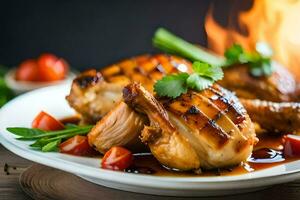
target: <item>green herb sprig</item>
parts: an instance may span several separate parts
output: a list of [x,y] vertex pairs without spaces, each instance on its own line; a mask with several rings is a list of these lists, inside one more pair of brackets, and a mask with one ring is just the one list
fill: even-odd
[[250,71],[251,74],[256,77],[264,76],[268,76],[272,74],[274,70],[272,66],[271,59],[272,51],[268,45],[264,43],[257,43],[256,47],[256,51],[251,52],[247,52],[243,49],[241,45],[237,44],[234,44],[229,48],[225,51],[224,55],[226,58],[226,65],[224,65],[224,67],[231,66],[235,64],[248,64]]
[[184,93],[186,93],[189,88],[199,91],[203,90],[207,88],[212,85],[216,81],[223,79],[223,70],[219,67],[213,66],[206,63],[200,62],[193,62],[193,74],[184,73],[174,74],[165,76],[160,80],[156,82],[154,86],[154,90],[158,96],[165,96],[175,98],[179,96]]
[[0,66],[0,107],[1,107],[7,102],[14,97],[14,95],[12,91],[7,85],[5,82],[4,77],[6,71],[7,71],[5,67],[1,65]]
[[257,43],[256,47],[256,51],[252,52],[247,52],[243,49],[241,45],[234,44],[233,46],[226,50],[224,57],[218,56],[200,47],[186,41],[167,30],[163,28],[159,28],[155,33],[152,41],[154,46],[166,52],[178,55],[188,59],[192,61],[201,61],[207,63],[214,66],[223,67],[227,67],[232,66],[235,64],[248,64],[250,73],[254,76],[258,77],[263,76],[267,76],[271,75],[274,70],[272,66],[271,58],[272,54],[272,50],[264,43]]
[[25,140],[36,141],[30,145],[31,147],[44,152],[57,151],[58,147],[58,146],[61,142],[62,141],[70,138],[77,135],[85,135],[91,130],[93,126],[92,125],[84,126],[78,126],[73,124],[71,125],[67,125],[66,124],[65,129],[56,131],[45,131],[38,129],[31,128],[17,127],[11,127],[7,128],[7,131],[19,137],[15,139],[21,140]]

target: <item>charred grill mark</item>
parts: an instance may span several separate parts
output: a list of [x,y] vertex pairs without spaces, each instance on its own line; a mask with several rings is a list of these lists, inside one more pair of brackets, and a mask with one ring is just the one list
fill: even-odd
[[227,114],[232,121],[237,125],[242,123],[246,118],[245,119],[244,109],[241,105],[237,105],[238,100],[229,92],[224,90],[222,91],[218,90],[221,88],[212,87],[208,89],[213,92],[214,92],[217,97],[210,98],[210,100],[214,102],[216,106],[217,106],[222,109],[223,108],[224,109],[223,112]]
[[201,129],[199,133],[203,135],[208,140],[213,142],[210,144],[216,144],[215,148],[220,148],[226,144],[229,140],[229,135],[220,128],[215,122],[216,121],[211,120],[204,126],[205,127]]
[[195,106],[191,106],[190,109],[189,109],[181,116],[184,120],[188,122],[189,126],[191,126],[193,128],[201,129],[203,127],[209,122],[209,118],[196,107]]
[[74,80],[74,81],[79,87],[83,89],[88,87],[89,86],[97,84],[98,82],[103,80],[103,78],[100,72],[96,72],[95,70],[90,70],[85,72]]
[[220,110],[214,107],[212,102],[208,102],[208,101],[204,99],[206,98],[204,94],[203,96],[203,92],[201,93],[191,92],[189,97],[192,104],[196,106],[202,111],[206,113],[209,113],[208,117],[213,120],[217,117],[220,112]]
[[[211,102],[210,103],[203,100],[201,96],[196,93],[190,92],[183,95],[176,99],[171,102],[165,101],[164,105],[167,110],[172,113],[180,117],[189,127],[193,129],[197,129],[201,135],[208,139],[211,137],[214,145],[217,149],[223,146],[229,138],[228,134],[215,123],[223,114],[213,106]],[[204,106],[209,107],[206,112],[200,108],[204,108]],[[199,107],[200,103],[202,105]],[[209,113],[210,117],[207,115]]]
[[189,114],[199,114],[200,112],[198,108],[194,106],[191,106],[187,112]]
[[[173,56],[165,54],[157,54],[152,56],[147,54],[148,55],[143,55],[131,58],[132,59],[126,59],[116,64],[107,67],[101,70],[103,73],[103,77],[109,82],[119,81],[121,76],[127,77],[132,82],[139,82],[143,84],[148,89],[152,90],[152,86],[156,80],[161,79],[164,75],[181,71],[179,67],[184,65],[187,71],[191,71],[191,64],[183,59]],[[116,76],[117,78],[113,78]]]

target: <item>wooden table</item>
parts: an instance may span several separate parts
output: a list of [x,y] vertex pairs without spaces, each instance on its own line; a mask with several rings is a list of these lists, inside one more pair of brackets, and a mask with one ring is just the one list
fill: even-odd
[[[12,153],[7,150],[0,144],[0,200],[8,200],[15,199],[13,200],[22,199],[30,199],[22,190],[19,184],[19,176],[25,169],[31,165],[32,165],[32,162],[21,158]],[[8,174],[4,169],[8,167],[5,166],[9,166],[8,170]]]
[[[27,175],[25,176],[25,180],[32,179],[35,177],[35,182],[37,186],[42,185],[46,185],[50,188],[43,188],[40,192],[41,194],[54,193],[55,197],[51,196],[56,199],[101,199],[120,199],[124,200],[131,199],[135,200],[139,199],[150,200],[165,200],[169,199],[182,200],[187,198],[165,197],[151,196],[115,190],[89,183],[73,175],[51,168],[39,165],[35,165],[33,171],[31,170],[26,171]],[[6,200],[31,199],[22,190],[19,184],[19,175],[23,172],[30,166],[33,164],[32,162],[21,158],[8,151],[2,146],[0,144],[0,200]],[[279,185],[263,190],[244,194],[222,197],[196,198],[197,199],[204,199],[215,200],[220,199],[229,200],[249,200],[266,199],[279,200],[283,199],[288,200],[300,200],[300,181]],[[36,199],[53,199],[43,196],[38,196],[38,190],[35,188],[31,189],[29,185],[26,190],[30,194],[33,196],[37,196]],[[57,194],[56,185],[62,188],[61,185],[64,185],[62,194]],[[47,179],[45,184],[40,184],[45,181],[42,179]],[[55,183],[47,182],[52,179]],[[44,174],[38,173],[42,170]],[[80,187],[83,190],[76,190]],[[30,185],[33,181],[29,180]],[[195,198],[188,198],[191,200]]]

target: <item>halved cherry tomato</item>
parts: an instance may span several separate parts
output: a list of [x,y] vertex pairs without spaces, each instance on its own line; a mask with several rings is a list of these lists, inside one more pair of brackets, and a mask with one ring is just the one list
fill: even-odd
[[36,61],[37,60],[32,59],[28,59],[28,60],[23,61],[19,66],[16,71],[16,75],[15,76],[16,80],[27,81],[38,81],[38,65]]
[[64,129],[64,125],[59,121],[50,115],[43,111],[41,111],[32,122],[32,126],[33,128],[37,128],[43,130],[49,131],[60,130]]
[[65,153],[74,155],[83,156],[88,156],[95,155],[98,153],[89,145],[87,137],[85,136],[84,136],[77,135],[67,140],[59,145],[59,149],[61,153]]
[[47,53],[48,54],[42,54],[38,59],[38,65],[40,80],[43,81],[52,81],[61,80],[65,78],[68,72],[69,68],[68,64],[67,63],[64,59],[56,57],[55,55]]
[[284,155],[287,157],[300,157],[300,136],[294,135],[288,134],[290,135],[286,135],[284,139],[285,143],[284,144]]
[[122,147],[114,146],[116,147],[112,147],[109,151],[108,150],[105,154],[101,162],[102,168],[107,169],[119,171],[125,170],[127,168],[131,165],[133,161],[133,157],[132,153],[128,150]]

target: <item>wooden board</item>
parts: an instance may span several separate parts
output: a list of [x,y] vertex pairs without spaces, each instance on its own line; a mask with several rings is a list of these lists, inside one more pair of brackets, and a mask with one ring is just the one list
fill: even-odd
[[[96,200],[105,199],[119,199],[123,200],[127,199],[134,200],[140,199],[145,200],[176,200],[187,199],[182,197],[167,197],[148,195],[122,191],[108,188],[90,183],[74,175],[59,170],[36,164],[24,171],[20,177],[20,181],[21,187],[28,195],[34,199],[61,199],[65,200],[86,199],[98,199]],[[270,199],[275,200],[279,199],[292,200],[300,199],[300,181],[276,186],[264,190],[251,193],[222,197],[222,199],[229,200],[243,200]],[[202,199],[210,199],[211,200],[220,199],[220,197],[210,197]],[[190,199],[200,199],[202,198],[187,198]]]

